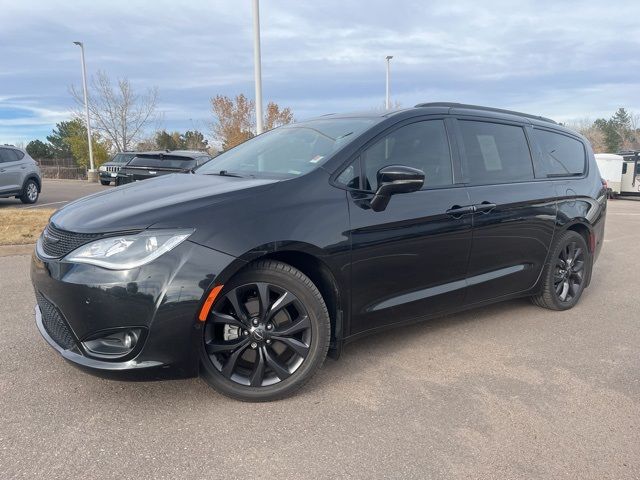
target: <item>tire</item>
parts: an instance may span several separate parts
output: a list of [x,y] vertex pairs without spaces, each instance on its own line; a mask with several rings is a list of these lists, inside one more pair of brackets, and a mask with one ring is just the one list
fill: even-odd
[[110,185],[111,181],[105,180],[100,180],[101,185],[106,186]]
[[[568,230],[560,235],[552,248],[551,254],[542,275],[542,292],[530,298],[535,305],[545,308],[558,311],[570,309],[577,304],[584,290],[586,280],[590,272],[591,260],[587,245],[582,235],[572,230]],[[573,245],[575,248],[574,253],[579,253],[568,263],[563,259],[572,255],[570,251]]]
[[291,395],[306,383],[321,367],[326,357],[330,336],[330,320],[326,305],[318,289],[308,277],[292,266],[279,261],[267,260],[249,265],[227,283],[215,303],[205,324],[200,350],[201,375],[209,385],[224,395],[240,400],[256,402],[276,400]]
[[36,203],[39,197],[39,193],[38,184],[33,179],[29,179],[23,186],[22,194],[18,197],[22,203],[27,204],[32,204]]

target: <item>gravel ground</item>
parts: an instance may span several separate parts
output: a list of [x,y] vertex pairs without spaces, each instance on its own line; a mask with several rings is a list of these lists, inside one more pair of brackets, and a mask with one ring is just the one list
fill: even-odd
[[68,365],[38,336],[33,317],[34,298],[28,276],[29,256],[0,256],[0,454],[0,477],[5,478],[247,478],[489,478],[640,479],[640,317],[638,236],[640,232],[640,201],[610,201],[605,244],[591,284],[578,306],[567,312],[545,311],[521,299],[366,338],[348,346],[339,361],[328,360],[321,372],[294,398],[267,404],[243,404],[218,395],[198,379],[143,383],[127,383],[94,378]]

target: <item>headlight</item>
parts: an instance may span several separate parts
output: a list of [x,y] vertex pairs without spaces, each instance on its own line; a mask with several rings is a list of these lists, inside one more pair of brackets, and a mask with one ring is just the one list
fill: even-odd
[[99,171],[104,172],[106,172],[106,167],[104,166],[100,166],[99,169]]
[[192,234],[194,230],[148,230],[134,235],[115,236],[95,241],[80,247],[66,256],[64,260],[75,263],[86,263],[113,270],[122,270],[135,268],[147,264],[180,244]]

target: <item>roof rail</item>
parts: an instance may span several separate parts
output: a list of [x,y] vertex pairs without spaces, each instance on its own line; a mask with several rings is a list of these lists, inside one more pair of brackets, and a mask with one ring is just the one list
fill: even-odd
[[540,116],[533,115],[515,111],[482,106],[450,102],[432,102],[430,103],[421,103],[414,106],[417,107],[438,107],[461,108],[493,112],[514,115],[546,122],[557,124],[557,122],[552,119]]

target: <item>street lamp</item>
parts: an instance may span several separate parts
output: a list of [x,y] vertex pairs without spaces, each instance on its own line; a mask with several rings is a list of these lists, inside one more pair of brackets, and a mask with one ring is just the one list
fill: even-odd
[[262,94],[261,65],[260,36],[259,13],[259,0],[253,0],[253,21],[254,43],[254,72],[255,94],[256,122],[256,130],[258,135],[263,132]]
[[385,104],[386,110],[390,110],[390,60],[394,57],[389,55],[390,56],[386,56],[386,99]]
[[88,100],[88,96],[86,74],[86,68],[83,42],[75,41],[73,43],[81,48],[81,54],[82,74],[84,98],[84,102],[87,132],[89,153],[90,168],[88,174],[88,181],[97,181],[95,174],[92,146],[92,139],[90,123]]

